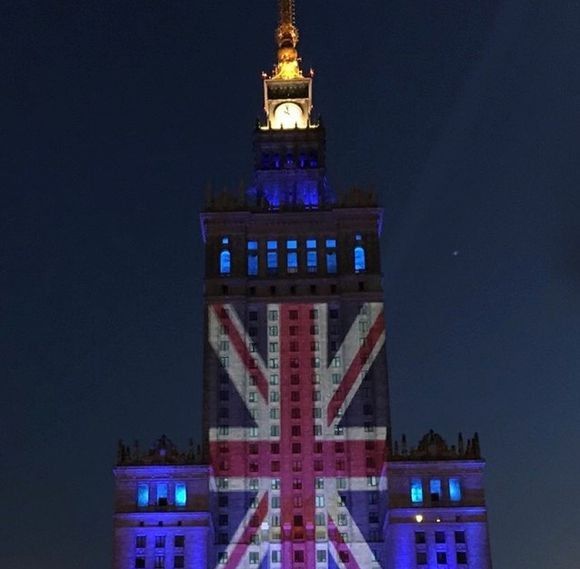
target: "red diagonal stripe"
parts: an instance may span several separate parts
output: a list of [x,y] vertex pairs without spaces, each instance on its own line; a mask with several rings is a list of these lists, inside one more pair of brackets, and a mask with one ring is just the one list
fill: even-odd
[[234,348],[247,369],[251,370],[251,374],[255,376],[256,380],[256,385],[263,397],[265,401],[268,401],[268,383],[264,375],[258,366],[256,361],[248,349],[244,340],[240,335],[236,327],[222,304],[214,304],[213,307],[220,322],[223,325],[228,329],[228,337]]
[[251,539],[259,530],[261,525],[267,514],[268,510],[268,493],[265,493],[260,502],[256,510],[252,516],[250,522],[245,528],[243,533],[230,555],[226,564],[225,563],[224,569],[236,569],[239,563],[246,552]]
[[384,314],[382,311],[377,317],[366,337],[365,345],[361,346],[353,359],[349,368],[344,376],[342,381],[328,405],[327,416],[327,424],[330,425],[337,416],[338,412],[346,397],[350,392],[354,384],[362,369],[367,362],[372,352],[381,336],[384,331]]
[[[329,513],[328,518],[328,535],[329,539],[334,545],[338,554],[342,550],[348,549],[333,519]],[[347,569],[361,569],[359,565],[353,555],[349,549],[349,562],[342,562]]]

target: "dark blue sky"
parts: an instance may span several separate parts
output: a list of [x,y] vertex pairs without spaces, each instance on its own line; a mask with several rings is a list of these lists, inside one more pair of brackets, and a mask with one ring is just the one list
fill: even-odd
[[[0,498],[4,511],[0,540],[0,566],[18,569],[104,569],[111,554],[112,466],[118,437],[148,443],[164,432],[181,443],[199,435],[201,329],[201,246],[198,217],[206,185],[236,187],[251,176],[251,131],[261,107],[260,71],[272,68],[275,1],[153,0],[4,0],[0,6],[1,380],[5,388],[0,405]],[[399,0],[353,1],[297,0],[304,64],[316,68],[315,105],[327,124],[330,177],[337,189],[359,184],[376,188],[387,211],[383,243],[394,428],[414,439],[431,427],[450,437],[479,430],[487,464],[487,486],[495,569],[571,569],[580,559],[578,482],[580,478],[580,221],[579,114],[580,6],[574,1],[528,2],[524,0]]]

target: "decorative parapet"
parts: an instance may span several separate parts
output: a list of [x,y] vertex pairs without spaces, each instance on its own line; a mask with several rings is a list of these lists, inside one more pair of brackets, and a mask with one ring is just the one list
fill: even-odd
[[453,460],[481,460],[481,455],[480,446],[478,433],[465,441],[461,432],[458,436],[457,445],[450,445],[437,433],[431,429],[419,442],[416,447],[408,447],[407,443],[406,436],[402,435],[401,440],[394,442],[390,455],[389,460],[394,461],[430,461]]
[[201,448],[198,444],[196,447],[191,439],[187,451],[180,451],[174,443],[163,434],[149,450],[142,450],[140,446],[139,441],[135,441],[133,445],[125,445],[122,440],[119,440],[117,454],[117,466],[142,466],[165,465],[196,465],[203,464],[203,458]]

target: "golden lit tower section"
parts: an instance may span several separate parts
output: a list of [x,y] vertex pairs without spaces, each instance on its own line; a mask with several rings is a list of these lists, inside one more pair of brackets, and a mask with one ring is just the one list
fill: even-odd
[[325,165],[325,132],[322,123],[312,119],[312,75],[305,77],[300,67],[300,60],[297,49],[299,33],[295,23],[294,0],[279,0],[279,21],[275,34],[277,49],[277,61],[271,75],[264,74],[263,79],[265,120],[258,124],[254,137],[255,171],[254,183],[247,196],[259,207],[273,210],[288,207],[304,207],[308,209],[317,209],[335,202],[334,194],[327,183]]

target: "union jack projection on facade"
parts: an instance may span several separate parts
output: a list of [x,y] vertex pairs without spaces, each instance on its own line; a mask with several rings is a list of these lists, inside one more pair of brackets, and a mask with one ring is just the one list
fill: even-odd
[[208,375],[215,382],[213,387],[207,384],[209,428],[209,441],[216,505],[217,567],[228,569],[252,567],[277,567],[366,569],[382,567],[373,545],[381,540],[385,501],[381,496],[386,484],[384,467],[388,422],[384,313],[382,302],[344,302],[339,303],[215,304],[208,305],[208,340],[211,348]]

